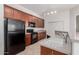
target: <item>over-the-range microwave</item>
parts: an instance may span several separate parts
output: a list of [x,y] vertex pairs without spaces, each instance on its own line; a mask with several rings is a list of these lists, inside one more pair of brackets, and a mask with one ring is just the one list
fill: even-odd
[[29,22],[28,25],[28,27],[35,27],[35,23],[33,22]]

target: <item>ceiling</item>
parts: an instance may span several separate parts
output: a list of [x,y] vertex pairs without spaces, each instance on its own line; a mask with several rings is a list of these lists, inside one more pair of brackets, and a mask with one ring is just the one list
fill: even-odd
[[76,4],[19,4],[22,6],[30,10],[31,10],[36,13],[40,15],[48,10],[63,10],[72,8],[78,5]]

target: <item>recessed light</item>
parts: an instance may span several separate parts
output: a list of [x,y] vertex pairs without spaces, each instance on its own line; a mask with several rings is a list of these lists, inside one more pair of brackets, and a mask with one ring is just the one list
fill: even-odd
[[47,13],[48,16],[50,13]]
[[49,13],[54,14],[54,12],[52,11]]
[[54,11],[54,13],[57,13],[57,11]]

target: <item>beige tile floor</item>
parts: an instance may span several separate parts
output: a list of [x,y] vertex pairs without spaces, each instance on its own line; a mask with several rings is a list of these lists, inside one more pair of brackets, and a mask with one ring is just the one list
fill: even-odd
[[18,55],[40,55],[40,44],[38,42],[36,43],[26,47],[25,50],[17,54]]

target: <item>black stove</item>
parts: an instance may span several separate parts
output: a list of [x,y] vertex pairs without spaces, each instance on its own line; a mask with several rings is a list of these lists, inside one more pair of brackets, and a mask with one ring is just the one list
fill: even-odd
[[38,35],[37,37],[37,32],[32,32],[31,35],[31,40],[32,38],[31,43],[32,44],[38,41],[38,37],[37,39]]

